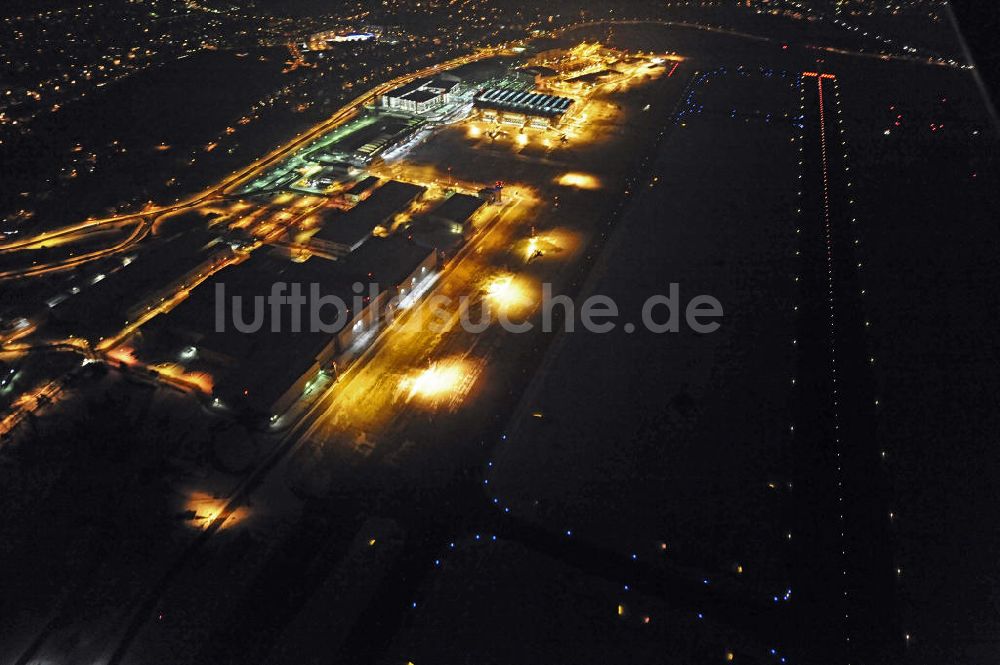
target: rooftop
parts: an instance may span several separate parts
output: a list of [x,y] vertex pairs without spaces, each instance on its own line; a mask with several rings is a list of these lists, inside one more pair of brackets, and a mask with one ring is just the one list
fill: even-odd
[[149,296],[173,281],[179,279],[219,252],[229,252],[228,247],[217,242],[216,236],[201,230],[180,234],[167,240],[151,242],[141,249],[132,261],[83,288],[79,294],[73,295],[53,308],[52,314],[66,333],[96,341],[117,331],[125,325],[128,311],[140,303],[143,297]]
[[457,86],[460,81],[456,78],[447,78],[439,76],[432,79],[423,87],[437,89],[449,92]]
[[355,195],[359,195],[370,189],[379,183],[380,179],[376,176],[369,176],[354,184],[347,192],[347,194]]
[[432,79],[426,77],[417,79],[386,93],[385,97],[396,98],[402,97],[411,92],[419,89]]
[[314,235],[314,239],[355,248],[371,236],[376,227],[387,224],[395,215],[405,209],[427,189],[424,187],[393,180],[376,189],[369,198],[363,201],[346,213],[335,213],[328,216],[322,229]]
[[374,238],[356,251],[338,262],[338,269],[350,274],[364,274],[367,280],[373,280],[383,288],[389,286],[398,287],[433,253],[430,249],[418,245],[403,235],[396,234],[383,238]]
[[478,210],[484,206],[486,202],[481,197],[458,193],[455,193],[442,204],[435,209],[430,213],[432,216],[458,224],[463,224],[469,220]]
[[550,67],[542,66],[535,66],[533,67],[528,67],[520,69],[520,71],[545,78],[557,76],[558,72]]
[[455,231],[451,226],[424,217],[407,228],[406,233],[416,244],[427,249],[446,254],[454,254],[464,243],[466,238],[463,233]]
[[403,96],[402,98],[420,104],[432,100],[438,97],[441,93],[431,90],[421,89],[419,90],[412,91]]
[[[323,295],[333,294],[350,303],[353,297],[352,286],[361,276],[334,269],[334,263],[315,258],[299,263],[258,250],[243,262],[225,267],[193,291],[188,298],[162,317],[159,325],[198,338],[200,346],[214,349],[222,354],[236,358],[246,357],[258,343],[255,338],[270,337],[273,323],[283,332],[279,335],[291,334],[292,322],[289,317],[289,308],[282,308],[282,321],[272,321],[270,307],[264,307],[261,334],[243,334],[226,324],[223,331],[216,331],[215,311],[218,285],[224,286],[224,296],[229,303],[235,295],[240,297],[245,322],[253,322],[253,298],[270,296],[274,283],[300,284],[306,293],[312,284],[317,284]],[[309,333],[294,333],[297,346],[308,345]],[[307,321],[301,321],[303,332],[308,328]]]
[[564,114],[575,101],[569,98],[538,93],[493,88],[480,93],[475,100],[476,106],[501,110],[517,111],[524,113],[553,116]]
[[421,91],[425,88],[449,92],[460,82],[458,78],[448,78],[439,76],[437,77],[428,77],[415,80],[405,85],[395,89],[385,94],[386,97],[393,98],[400,98],[404,97],[411,99],[410,95],[417,91]]
[[[180,343],[196,346],[214,379],[214,391],[226,402],[238,402],[263,411],[274,403],[314,365],[332,354],[334,339],[330,333],[311,330],[311,311],[307,305],[299,313],[299,331],[295,330],[291,307],[282,307],[276,320],[266,300],[276,282],[285,282],[284,296],[289,293],[292,284],[299,284],[303,295],[308,297],[313,284],[317,284],[321,295],[338,297],[347,307],[341,315],[332,304],[322,309],[322,322],[342,329],[356,314],[352,309],[356,295],[352,287],[357,282],[365,282],[362,276],[341,268],[335,263],[317,258],[296,262],[270,255],[258,250],[246,261],[223,269],[192,292],[189,298],[159,319],[150,331],[158,337],[161,352]],[[258,332],[240,332],[233,323],[232,306],[235,295],[241,297],[242,322],[257,322],[255,299],[265,298],[261,309],[260,326]],[[218,284],[224,287],[224,327],[216,321]]]

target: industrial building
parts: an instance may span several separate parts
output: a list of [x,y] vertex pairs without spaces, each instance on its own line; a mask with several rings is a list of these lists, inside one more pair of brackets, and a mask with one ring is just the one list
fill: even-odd
[[357,249],[376,232],[379,227],[389,230],[396,215],[406,210],[426,191],[425,187],[399,181],[392,180],[374,190],[372,194],[345,213],[331,207],[324,216],[324,225],[310,240],[310,247],[313,251],[331,258],[341,257]]
[[81,337],[94,344],[111,335],[182,290],[190,287],[215,267],[233,258],[233,253],[228,244],[221,242],[217,236],[204,230],[183,233],[163,241],[152,242],[134,254],[126,256],[78,287],[79,293],[54,301],[50,308],[51,326],[66,336]]
[[368,176],[357,182],[344,193],[344,199],[352,204],[356,204],[371,194],[381,181],[377,176]]
[[336,183],[348,182],[358,176],[361,171],[378,162],[381,156],[413,140],[427,124],[427,119],[400,111],[394,112],[381,109],[367,111],[313,141],[309,145],[252,180],[237,191],[242,195],[278,189],[297,188],[323,192]]
[[[475,216],[489,201],[483,197],[455,193],[439,206],[413,223],[407,228],[406,233],[417,245],[434,251],[441,260],[453,256],[471,235],[474,229],[473,220]],[[495,191],[489,188],[490,194]]]
[[305,184],[307,188],[319,191],[325,190],[349,178],[351,174],[351,168],[345,164],[323,165],[317,170],[310,174]]
[[439,261],[443,261],[455,255],[467,240],[467,235],[460,231],[456,231],[451,225],[446,225],[434,220],[425,217],[415,221],[406,230],[407,237],[420,247],[433,252],[437,256]]
[[558,72],[551,68],[543,66],[536,66],[517,69],[517,76],[519,81],[530,81],[531,87],[536,87],[544,85],[558,76]]
[[473,216],[488,202],[481,197],[458,193],[454,193],[446,201],[430,212],[428,216],[433,219],[452,226],[460,232],[471,229]]
[[[156,338],[158,348],[172,356],[179,356],[178,350],[186,348],[192,370],[210,374],[213,396],[230,408],[262,415],[282,413],[303,394],[306,386],[323,369],[330,367],[334,358],[353,343],[354,337],[375,317],[383,299],[383,294],[355,309],[356,294],[351,286],[363,279],[363,275],[351,275],[331,269],[332,263],[316,258],[298,263],[260,253],[241,263],[223,269],[194,291],[187,300],[154,322],[147,334]],[[338,297],[347,307],[342,316],[332,304],[323,308],[319,314],[325,324],[337,323],[340,329],[334,334],[312,330],[310,305],[303,306],[297,327],[290,306],[272,310],[266,300],[276,282],[299,285],[308,298],[310,285],[317,284],[321,295]],[[240,332],[233,323],[233,296],[241,298],[242,322],[260,321],[258,332]],[[217,321],[217,285],[224,286],[223,321]]]
[[[426,121],[416,118],[408,118],[400,124],[399,129],[390,129],[380,133],[357,148],[350,156],[352,163],[364,166],[372,163],[383,153],[389,152],[411,140],[414,135],[423,127]],[[399,123],[398,115],[393,121]],[[387,117],[391,114],[383,114]]]
[[385,94],[382,99],[382,103],[386,108],[401,110],[415,114],[421,114],[444,105],[452,101],[452,93],[461,80],[456,77],[449,75],[440,75],[436,77],[419,79]]
[[575,101],[570,98],[516,90],[491,88],[476,95],[474,103],[484,121],[521,126],[529,125],[534,127],[545,128],[553,124],[557,124]]
[[598,43],[582,43],[570,49],[553,49],[538,53],[532,60],[530,64],[537,68],[545,68],[541,71],[554,71],[560,79],[566,79],[583,75],[601,70],[613,64],[622,58],[624,54],[617,50],[605,47]]
[[377,36],[374,31],[355,31],[344,29],[335,29],[333,30],[327,30],[313,34],[309,37],[308,41],[302,44],[304,50],[321,51],[329,49],[334,44],[349,42],[362,42],[375,40]]
[[[212,396],[228,408],[263,418],[286,411],[304,392],[321,371],[332,368],[335,360],[356,350],[377,328],[379,320],[436,267],[436,254],[399,235],[374,239],[345,259],[333,262],[316,256],[300,263],[259,251],[241,263],[225,267],[193,291],[185,301],[146,327],[144,356],[149,355],[150,363],[170,362],[184,364],[186,372],[210,375]],[[275,283],[284,282],[283,296],[291,293],[293,283],[307,299],[295,315],[289,303],[273,309],[267,300]],[[336,297],[343,305],[326,303],[318,313],[324,326],[337,325],[333,333],[313,328],[312,284],[324,298]],[[241,332],[234,323],[234,297],[240,297],[240,322],[244,326],[254,323],[255,331]],[[221,309],[218,300],[220,286],[224,289]]]
[[394,234],[387,237],[376,237],[348,256],[337,262],[337,269],[347,274],[362,274],[367,281],[378,285],[380,293],[387,294],[380,313],[385,313],[385,309],[393,306],[393,298],[406,296],[414,287],[437,266],[437,256],[433,251],[419,245],[404,235]]
[[337,138],[320,140],[297,157],[302,166],[321,165],[330,165],[344,169],[343,181],[358,173],[358,167],[364,168],[372,163],[380,154],[406,142],[425,124],[425,120],[400,113],[390,113],[382,111],[369,113],[348,123],[332,133]]

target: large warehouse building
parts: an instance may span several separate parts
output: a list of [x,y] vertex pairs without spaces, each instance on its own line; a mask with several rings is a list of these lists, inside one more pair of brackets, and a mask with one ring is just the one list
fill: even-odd
[[379,227],[389,230],[394,217],[407,209],[426,191],[425,187],[399,181],[392,180],[372,191],[370,195],[345,213],[333,208],[324,217],[324,226],[310,239],[310,246],[315,252],[332,258],[341,257],[357,249],[374,234]]
[[558,123],[575,101],[570,98],[516,90],[494,88],[483,91],[475,97],[475,107],[479,109],[483,121],[522,126],[529,125],[535,127],[544,128]]
[[[158,318],[149,331],[157,331],[158,346],[164,351],[187,346],[197,368],[211,376],[213,395],[228,406],[266,416],[283,412],[302,395],[306,385],[340,353],[352,343],[355,333],[381,304],[381,296],[358,311],[346,311],[338,320],[338,312],[330,305],[321,315],[325,324],[339,323],[338,331],[332,334],[312,330],[309,308],[304,306],[297,326],[288,306],[277,311],[255,300],[268,297],[275,283],[298,284],[307,295],[312,284],[317,284],[322,294],[336,296],[350,308],[356,295],[352,287],[355,281],[363,280],[363,274],[349,275],[330,269],[333,263],[317,258],[298,263],[262,253],[256,253],[246,261],[223,269],[193,291],[189,298],[168,313]],[[241,297],[242,321],[259,323],[257,333],[242,332],[233,324],[233,297]],[[217,302],[219,285],[224,289],[224,301]],[[220,308],[225,315],[221,323],[215,319]]]
[[204,274],[234,257],[230,247],[209,231],[198,230],[177,235],[165,241],[140,245],[140,250],[117,268],[110,267],[87,286],[87,298],[71,296],[49,301],[50,326],[61,334],[84,338],[94,345],[183,290],[198,282]]
[[[147,331],[145,351],[163,359],[183,359],[187,371],[210,375],[212,396],[229,408],[264,418],[282,413],[295,403],[318,375],[347,354],[355,353],[377,329],[377,322],[436,267],[436,253],[397,235],[386,238],[376,238],[342,261],[329,261],[315,256],[301,263],[258,251],[242,263],[226,267],[193,290],[190,297],[168,313],[156,318]],[[267,300],[277,282],[286,283],[282,293],[287,296],[295,284],[305,298],[311,298],[314,284],[322,297],[336,297],[347,309],[327,301],[319,314],[323,326],[337,326],[333,333],[313,328],[313,302],[305,302],[296,316],[288,304],[273,309]],[[239,297],[242,324],[257,323],[257,332],[241,332],[234,323],[234,297]],[[223,302],[217,301],[222,287]]]
[[443,203],[429,213],[430,217],[438,221],[455,227],[456,232],[464,232],[471,231],[472,225],[472,220],[477,212],[488,202],[481,197],[458,193],[454,193]]
[[407,228],[407,235],[418,245],[432,250],[442,259],[453,256],[474,231],[474,220],[481,209],[487,205],[487,200],[481,197],[455,193],[435,209],[419,218]]

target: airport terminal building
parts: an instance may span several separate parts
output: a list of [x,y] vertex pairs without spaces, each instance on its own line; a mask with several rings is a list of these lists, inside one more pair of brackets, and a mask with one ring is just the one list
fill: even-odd
[[382,99],[382,105],[389,109],[400,110],[415,114],[421,114],[435,109],[452,101],[452,93],[461,80],[456,77],[447,75],[441,75],[436,77],[419,79],[385,94]]
[[564,115],[574,103],[574,99],[534,92],[497,88],[492,88],[483,91],[476,95],[474,103],[483,121],[524,127],[529,126],[543,129],[552,126],[557,126]]

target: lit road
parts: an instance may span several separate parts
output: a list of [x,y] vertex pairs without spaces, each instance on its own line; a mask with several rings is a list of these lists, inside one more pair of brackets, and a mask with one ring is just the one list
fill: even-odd
[[[187,562],[199,546],[228,525],[245,505],[285,504],[284,480],[295,452],[312,445],[352,445],[362,438],[379,440],[401,432],[408,424],[425,425],[429,414],[426,394],[410,394],[414,387],[403,385],[401,379],[426,369],[429,361],[445,358],[458,373],[446,375],[447,383],[439,396],[447,401],[462,395],[448,393],[463,383],[462,378],[482,368],[489,355],[486,351],[502,332],[495,330],[479,335],[455,331],[435,334],[420,331],[434,315],[429,298],[435,294],[459,296],[501,267],[505,270],[528,265],[523,241],[539,204],[527,193],[507,192],[508,203],[491,218],[484,220],[487,225],[441,273],[432,294],[399,316],[357,362],[343,373],[339,382],[308,409],[283,437],[265,461],[230,494],[201,532],[197,541],[136,609],[109,664],[132,662],[142,643],[150,614],[176,576],[185,575]],[[373,458],[383,458],[392,451],[377,446]],[[473,382],[465,386],[473,391],[482,389]],[[545,264],[537,261],[530,264],[532,271]],[[139,643],[133,651],[133,640]]]
[[[0,273],[0,278],[35,276],[74,268],[93,260],[120,252],[142,239],[148,231],[148,220],[166,214],[194,208],[227,195],[272,166],[279,163],[306,145],[354,117],[362,106],[373,102],[384,93],[418,78],[428,76],[469,63],[504,53],[507,47],[486,49],[395,78],[361,94],[348,102],[328,119],[215,185],[173,205],[148,207],[143,211],[99,219],[93,219],[32,237],[0,244],[0,252],[24,249],[54,240],[78,236],[86,232],[112,224],[137,223],[137,229],[126,241],[110,247],[48,264]],[[766,42],[776,42],[774,38],[703,24],[680,21],[640,19],[642,20],[594,21],[574,23],[559,29],[555,34],[562,34],[588,26],[657,24],[731,35],[745,39]],[[962,65],[927,57],[855,51],[829,46],[806,44],[804,48],[846,55],[883,60],[900,60],[923,64],[958,67]]]
[[[147,236],[152,226],[142,217],[112,222],[106,226],[134,225],[132,232],[123,240],[109,247],[85,253],[49,263],[0,272],[0,279],[20,277],[33,277],[74,268],[94,260],[102,258],[125,250]],[[61,242],[65,242],[78,235],[82,235],[86,231],[74,230],[65,232],[44,240],[36,239],[30,242],[29,247],[49,242],[53,237]]]
[[0,273],[0,278],[35,276],[73,268],[93,260],[105,257],[124,250],[144,237],[150,227],[146,220],[197,207],[213,200],[219,199],[258,175],[262,171],[278,163],[319,137],[354,117],[365,104],[373,103],[380,95],[413,80],[503,53],[504,47],[482,50],[401,76],[384,83],[354,98],[326,120],[215,185],[173,205],[150,207],[138,212],[99,219],[93,219],[35,236],[0,244],[0,252],[23,250],[56,240],[61,241],[104,227],[126,223],[137,223],[136,231],[125,241],[103,249],[53,263]]

